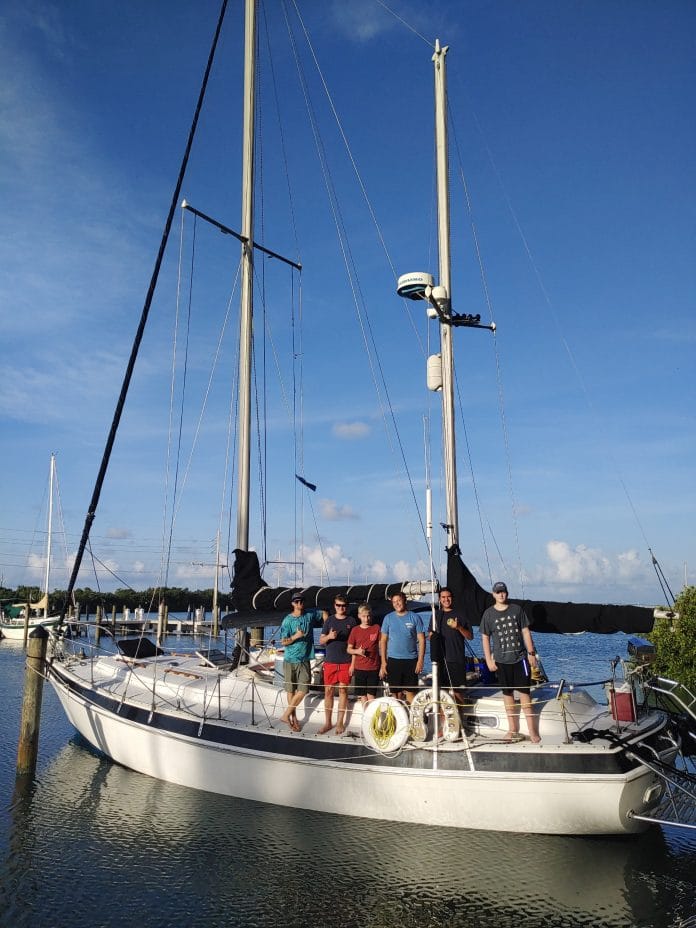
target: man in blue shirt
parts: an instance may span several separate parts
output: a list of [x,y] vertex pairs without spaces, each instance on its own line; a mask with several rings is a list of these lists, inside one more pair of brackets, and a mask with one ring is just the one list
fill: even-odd
[[297,593],[291,599],[292,612],[284,618],[280,628],[281,643],[284,647],[284,670],[285,688],[288,698],[288,708],[281,717],[281,721],[285,722],[292,731],[299,732],[301,727],[297,718],[296,711],[308,691],[311,678],[311,669],[310,662],[314,655],[314,628],[322,624],[327,615],[324,611],[315,609],[305,611],[303,594]]
[[402,593],[397,593],[392,598],[393,612],[386,615],[381,627],[380,644],[381,667],[380,678],[386,678],[390,687],[398,698],[405,698],[410,704],[418,685],[418,675],[422,672],[425,654],[426,626],[424,619],[418,614],[409,611],[406,607],[406,596]]

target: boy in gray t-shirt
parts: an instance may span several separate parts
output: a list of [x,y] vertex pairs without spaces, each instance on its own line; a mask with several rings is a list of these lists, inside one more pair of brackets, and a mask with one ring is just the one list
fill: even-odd
[[515,689],[519,692],[520,703],[526,717],[530,738],[533,743],[539,743],[538,721],[531,701],[530,690],[531,683],[530,666],[536,666],[537,660],[528,619],[520,605],[507,603],[508,591],[504,583],[496,582],[492,589],[495,603],[484,612],[480,626],[481,637],[484,654],[488,668],[496,673],[502,690],[509,728],[506,741],[520,741],[519,725],[520,721],[519,707],[514,698]]

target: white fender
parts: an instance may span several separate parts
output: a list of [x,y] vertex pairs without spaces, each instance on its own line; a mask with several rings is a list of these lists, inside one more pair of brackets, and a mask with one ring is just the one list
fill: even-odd
[[361,730],[363,740],[366,745],[379,753],[386,754],[396,753],[404,746],[410,735],[410,720],[408,710],[401,701],[392,697],[381,697],[368,702],[364,710]]
[[[411,732],[414,741],[423,742],[427,739],[427,727],[425,717],[427,711],[432,712],[433,689],[427,689],[419,692],[412,701],[410,710]],[[439,701],[441,717],[443,718],[442,729],[442,737],[447,741],[454,741],[459,737],[460,729],[459,711],[457,702],[447,690],[440,690]]]

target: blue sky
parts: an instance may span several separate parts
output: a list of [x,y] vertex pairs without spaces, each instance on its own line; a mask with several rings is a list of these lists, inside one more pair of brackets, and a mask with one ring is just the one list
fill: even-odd
[[[465,558],[483,582],[504,577],[516,595],[584,601],[661,602],[647,548],[650,544],[676,592],[694,572],[694,405],[696,175],[696,6],[690,1],[506,0],[388,3],[409,28],[372,0],[298,4],[370,205],[368,209],[293,9],[289,12],[356,271],[351,283],[345,271],[280,6],[269,2],[261,16],[261,130],[256,239],[304,264],[300,291],[279,263],[257,260],[257,296],[265,288],[267,342],[267,534],[262,540],[254,485],[252,544],[269,558],[304,562],[304,582],[419,578],[428,574],[427,553],[395,434],[396,422],[418,504],[424,508],[426,430],[431,434],[436,526],[442,520],[437,399],[425,391],[425,354],[437,350],[437,331],[417,306],[404,307],[394,293],[394,273],[436,269],[432,149],[432,67],[426,38],[448,44],[452,160],[453,298],[455,309],[494,318],[498,332],[457,331],[460,533]],[[51,586],[65,586],[153,264],[218,12],[217,3],[8,0],[0,26],[1,344],[0,572],[6,585],[40,580],[49,454],[56,451],[66,545],[61,540]],[[210,587],[227,446],[227,413],[239,297],[234,285],[240,250],[229,240],[198,225],[191,284],[192,223],[186,220],[181,307],[192,293],[180,475],[188,474],[175,521],[169,585]],[[94,552],[118,577],[85,563],[79,585],[143,587],[158,583],[161,537],[168,532],[163,502],[180,222],[177,216],[156,302],[92,534]],[[234,228],[239,228],[241,2],[232,0],[211,91],[183,190],[189,203]],[[292,384],[301,418],[302,472],[319,489],[311,496],[293,480]],[[393,408],[384,420],[371,375],[378,358]],[[355,292],[377,352],[368,356],[356,314]],[[218,373],[200,416],[218,338]],[[293,582],[287,569],[273,567],[268,579]],[[434,541],[438,571],[445,539],[437,528]],[[487,306],[472,229],[486,276]],[[463,425],[473,461],[474,494]],[[464,175],[473,210],[465,211]]]

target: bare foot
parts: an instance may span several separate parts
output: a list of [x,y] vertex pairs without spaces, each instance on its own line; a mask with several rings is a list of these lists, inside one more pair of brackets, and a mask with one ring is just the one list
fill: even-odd
[[345,727],[342,725],[337,725],[336,730],[336,734],[338,735],[342,735],[345,731]]
[[297,732],[301,731],[301,727],[298,720],[296,716],[293,716],[290,721],[290,725],[293,731]]
[[541,742],[541,737],[536,735],[529,736],[532,743],[537,744]]
[[518,732],[508,732],[504,738],[505,741],[511,743],[516,743],[524,740],[524,736],[523,736]]
[[325,734],[329,732],[333,727],[332,723],[327,723],[319,730],[319,734]]
[[297,724],[294,718],[285,713],[281,716],[280,721],[285,723],[292,731],[299,730],[294,726]]

